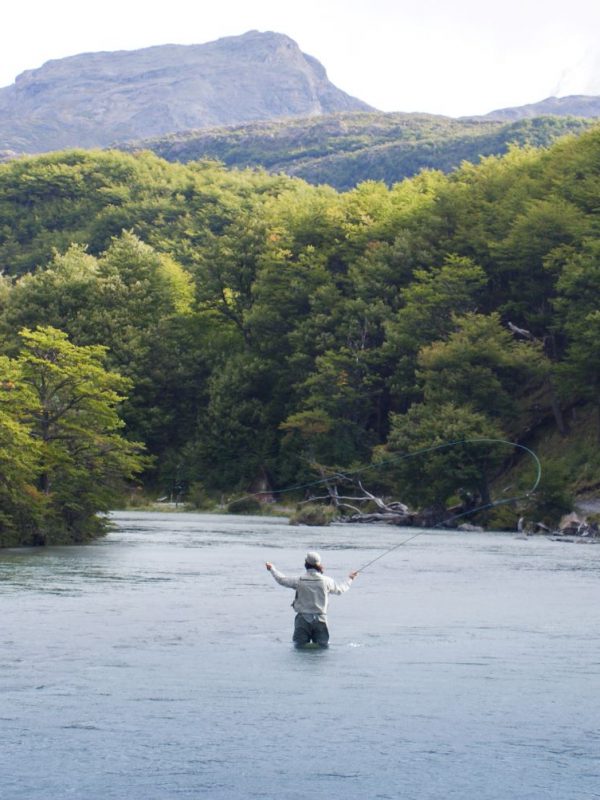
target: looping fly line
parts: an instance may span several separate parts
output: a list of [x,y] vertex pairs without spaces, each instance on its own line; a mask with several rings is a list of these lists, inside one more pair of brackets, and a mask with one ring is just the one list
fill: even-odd
[[[508,440],[493,438],[474,438],[457,440],[421,449],[392,458],[383,460],[359,469],[344,473],[338,472],[313,481],[295,485],[284,489],[270,491],[270,494],[275,495],[287,493],[326,484],[332,480],[341,477],[349,479],[371,470],[379,469],[398,462],[436,451],[445,449],[459,445],[483,443],[502,444],[523,450],[533,458],[536,465],[536,477],[533,486],[525,493],[517,498],[512,498],[508,500],[496,501],[496,505],[509,502],[527,496],[536,490],[541,479],[541,463],[534,451],[523,445]],[[244,499],[262,494],[261,491],[245,495],[234,502],[240,502]],[[475,509],[473,509],[466,513],[474,513]]]
[[[508,445],[523,450],[533,458],[536,468],[536,476],[532,487],[523,494],[504,499],[493,501],[459,513],[447,518],[427,529],[421,530],[384,551],[356,571],[360,573],[390,553],[426,532],[454,521],[465,516],[529,497],[537,488],[541,480],[542,472],[541,462],[535,452],[523,445],[501,439],[482,438],[460,440],[433,447],[428,448],[406,455],[399,459],[394,459],[394,461],[462,444],[492,443]],[[386,464],[391,462],[386,460]]]
[[[344,478],[349,480],[368,471],[382,468],[408,459],[460,445],[473,444],[503,444],[524,451],[533,459],[536,469],[536,475],[533,484],[529,490],[519,495],[486,503],[459,513],[443,520],[427,529],[421,530],[389,548],[361,567],[358,571],[363,571],[391,552],[426,532],[454,521],[459,518],[502,505],[511,503],[529,497],[537,488],[541,480],[542,472],[541,463],[536,453],[525,445],[498,438],[472,438],[456,440],[421,449],[369,465],[361,469],[345,473],[338,472],[311,482],[300,484],[280,490],[273,490],[271,494],[281,494],[326,484],[337,478]],[[258,492],[244,496],[237,502],[262,493]]]

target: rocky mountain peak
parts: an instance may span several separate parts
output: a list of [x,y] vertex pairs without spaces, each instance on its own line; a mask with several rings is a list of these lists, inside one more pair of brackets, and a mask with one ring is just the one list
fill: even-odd
[[70,147],[104,147],[116,142],[188,130],[285,117],[307,116],[354,110],[371,110],[368,105],[344,93],[329,81],[324,67],[314,58],[303,53],[292,39],[280,33],[251,31],[239,36],[234,36],[199,45],[168,44],[131,51],[86,53],[47,62],[39,68],[22,72],[13,85],[0,90],[0,149],[21,152],[39,152]]

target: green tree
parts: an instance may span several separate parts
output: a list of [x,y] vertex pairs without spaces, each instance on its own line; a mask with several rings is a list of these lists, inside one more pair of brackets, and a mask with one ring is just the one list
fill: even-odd
[[502,327],[499,315],[495,313],[490,315],[472,314],[453,318],[456,329],[445,341],[437,341],[421,350],[418,357],[419,369],[417,374],[422,386],[425,402],[433,405],[454,403],[460,406],[465,405],[498,421],[505,430],[512,426],[516,431],[528,427],[532,420],[527,417],[527,408],[521,408],[519,401],[524,396],[526,404],[532,387],[538,384],[549,367],[542,355],[540,345],[527,341],[518,340],[506,329]]
[[552,299],[556,292],[556,274],[552,268],[553,254],[580,240],[588,224],[585,214],[573,204],[560,197],[551,196],[530,201],[522,212],[515,215],[507,235],[504,239],[493,246],[495,264],[493,290],[501,300],[500,312],[539,337],[547,336],[550,330],[552,311]]
[[18,364],[5,356],[0,356],[0,546],[14,545],[35,536],[43,516],[44,498],[35,486],[40,460],[40,443],[33,438],[26,417],[36,405],[36,397],[22,380],[22,374]]
[[486,282],[486,276],[482,269],[466,258],[449,255],[442,267],[416,271],[413,282],[401,291],[402,307],[386,326],[386,342],[383,348],[387,358],[393,361],[394,367],[390,380],[392,394],[395,398],[396,408],[404,409],[419,396],[415,373],[418,352],[425,345],[446,337],[455,327],[453,316],[475,311]]
[[[107,348],[107,364],[133,380],[130,395],[122,411],[132,435],[148,442],[155,452],[160,451],[163,442],[179,440],[178,426],[189,425],[189,412],[181,410],[191,402],[184,386],[191,383],[190,392],[198,391],[197,369],[191,362],[193,357],[202,372],[204,359],[199,356],[200,345],[182,353],[183,341],[189,346],[193,299],[193,287],[190,277],[172,258],[158,252],[131,233],[123,232],[100,257],[91,256],[81,245],[74,245],[63,255],[56,254],[48,267],[22,277],[14,284],[7,301],[3,321],[7,337],[14,331],[43,324],[63,330],[77,346],[101,344]],[[188,379],[179,384],[177,394],[170,388],[173,374],[180,374],[182,361],[190,368]],[[12,334],[14,350],[18,347],[18,337]],[[195,334],[201,330],[201,325],[195,325]]]
[[600,293],[600,243],[595,239],[586,241],[580,251],[567,251],[557,285],[558,295],[554,302],[557,313],[555,327],[565,339],[565,351],[563,360],[556,369],[562,394],[565,399],[589,402],[595,407],[600,427],[600,311],[597,306]]
[[368,352],[345,347],[335,351],[329,351],[317,357],[315,369],[298,389],[301,411],[291,414],[281,427],[286,430],[296,430],[304,435],[311,430],[312,423],[329,421],[327,426],[322,425],[318,437],[308,437],[311,443],[311,459],[324,463],[346,465],[367,458],[373,445],[379,442],[376,431],[377,419],[377,400],[383,389],[375,371],[371,368]]
[[474,440],[502,438],[502,430],[483,414],[465,406],[459,406],[451,402],[440,405],[430,404],[416,404],[405,414],[392,414],[390,435],[386,446],[377,451],[377,460],[382,463],[388,476],[396,484],[399,497],[407,502],[443,509],[449,501],[462,497],[472,496],[477,504],[490,502],[489,483],[502,460],[502,453],[493,443],[468,441]]
[[184,451],[184,479],[192,481],[201,481],[209,488],[229,489],[234,488],[244,489],[264,467],[269,468],[276,455],[277,418],[272,409],[273,377],[269,365],[260,359],[243,354],[232,356],[214,370],[208,382],[208,402],[199,420],[193,437]]
[[39,450],[37,484],[46,501],[44,524],[38,535],[38,541],[48,543],[60,541],[82,541],[104,531],[104,522],[97,516],[98,512],[109,510],[122,486],[123,480],[132,479],[144,466],[140,445],[126,440],[121,434],[122,424],[117,412],[130,382],[115,373],[107,371],[103,365],[106,349],[100,346],[79,347],[69,342],[67,335],[48,326],[33,331],[25,329],[21,332],[23,348],[16,361],[20,377],[29,397],[23,418]]

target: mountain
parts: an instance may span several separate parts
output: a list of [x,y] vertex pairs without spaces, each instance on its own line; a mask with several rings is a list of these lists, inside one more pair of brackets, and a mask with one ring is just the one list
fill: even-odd
[[338,114],[304,119],[273,121],[177,134],[121,145],[125,151],[150,150],[167,160],[185,162],[207,158],[219,160],[227,166],[240,168],[261,166],[273,173],[282,172],[315,183],[327,183],[340,190],[346,190],[365,180],[372,179],[392,184],[427,168],[450,171],[465,161],[477,162],[483,156],[504,154],[511,145],[546,146],[564,134],[581,132],[592,125],[591,121],[569,118],[540,118],[509,123],[485,119],[455,119],[433,115],[372,112]]
[[314,58],[301,52],[297,44],[287,36],[271,32],[250,31],[244,35],[224,38],[203,45],[163,45],[132,51],[88,53],[48,62],[39,68],[22,73],[11,86],[0,89],[0,151],[35,153],[73,147],[105,147],[116,141],[155,136],[182,130],[211,127],[280,117],[313,116],[341,111],[372,110],[370,106],[344,93],[329,81],[324,67]]
[[579,132],[592,123],[582,118],[600,116],[600,97],[549,98],[541,103],[495,111],[485,116],[457,119],[426,114],[381,113],[337,88],[328,79],[325,69],[316,59],[303,53],[293,39],[278,33],[253,31],[200,45],[164,45],[131,51],[88,53],[48,62],[38,69],[23,72],[11,86],[0,89],[0,161],[21,154],[76,148],[150,149],[172,162],[211,158],[233,167],[260,166],[345,190],[369,178],[392,184],[425,168],[452,170],[465,160],[476,163],[482,156],[503,154],[511,144],[545,146],[564,133]]
[[557,116],[575,116],[589,118],[595,118],[600,117],[600,96],[574,95],[560,98],[550,97],[539,102],[522,106],[495,110],[481,118],[505,121],[511,121],[548,115]]

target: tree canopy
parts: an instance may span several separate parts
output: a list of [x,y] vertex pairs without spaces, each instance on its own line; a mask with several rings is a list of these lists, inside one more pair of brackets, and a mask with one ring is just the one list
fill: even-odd
[[[0,461],[4,527],[41,531],[39,519],[51,517],[73,530],[110,501],[99,488],[143,468],[135,441],[144,443],[152,459],[143,463],[145,483],[161,492],[176,472],[182,483],[221,492],[243,490],[265,471],[277,487],[304,482],[316,463],[348,469],[379,454],[463,435],[528,440],[557,425],[564,434],[572,408],[599,407],[598,246],[600,179],[600,127],[543,149],[516,149],[475,166],[467,163],[450,175],[427,171],[394,186],[369,181],[346,193],[259,171],[231,171],[212,162],[170,164],[151,154],[61,152],[0,165],[0,265],[4,273],[0,286],[0,435],[5,445]],[[461,487],[484,495],[505,465],[494,453],[471,468],[436,464],[417,481],[398,468],[390,477],[395,492],[425,502],[448,502]],[[43,413],[65,406],[58,438],[43,432]],[[592,458],[585,466],[589,481],[600,467]]]

